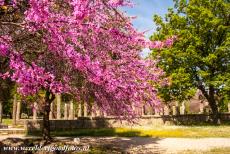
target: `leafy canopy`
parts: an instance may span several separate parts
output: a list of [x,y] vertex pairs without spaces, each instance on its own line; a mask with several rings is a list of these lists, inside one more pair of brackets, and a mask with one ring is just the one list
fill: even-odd
[[230,26],[229,28],[230,20],[230,7],[229,0],[175,0],[175,9],[169,9],[164,21],[160,16],[156,15],[154,16],[154,20],[157,25],[157,31],[151,37],[152,40],[159,39],[161,40],[166,38],[171,35],[176,35],[177,39],[172,48],[162,48],[158,53],[158,50],[153,50],[152,57],[159,58],[159,66],[166,72],[166,76],[170,78],[171,83],[169,87],[159,89],[161,97],[166,101],[179,100],[180,102],[193,96],[197,88],[201,90],[205,97],[209,100],[211,100],[213,96],[216,101],[221,101],[221,99],[229,100],[230,88]]

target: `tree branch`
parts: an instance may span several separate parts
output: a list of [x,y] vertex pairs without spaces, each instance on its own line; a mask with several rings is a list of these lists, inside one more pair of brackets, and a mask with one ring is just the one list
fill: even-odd
[[114,8],[112,8],[107,4],[106,3],[104,0],[102,0],[102,2],[108,9],[112,9],[116,14],[120,16],[120,18],[124,20],[125,22],[125,18]]
[[8,22],[2,22],[1,20],[0,25],[10,25],[14,26],[23,27],[24,24],[22,23]]

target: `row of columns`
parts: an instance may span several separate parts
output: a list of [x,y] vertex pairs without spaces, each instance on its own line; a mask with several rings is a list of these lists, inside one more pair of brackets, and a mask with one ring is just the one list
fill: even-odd
[[[153,110],[149,108],[151,107],[145,107],[141,108],[141,114],[144,115],[182,115],[186,114],[186,108],[184,102],[180,107],[177,103],[177,105],[170,106],[172,107],[165,106],[161,109],[153,111],[151,111]],[[208,106],[200,105],[200,109],[199,113],[201,114],[205,113],[209,113],[211,112],[209,107]],[[230,103],[228,103],[228,111],[230,114]]]
[[[51,103],[51,105],[49,117],[51,119],[55,119],[59,120],[61,119],[72,120],[76,117],[74,116],[77,115],[77,117],[86,117],[91,116],[89,117],[102,116],[106,116],[106,114],[101,112],[98,110],[97,110],[96,106],[93,106],[93,107],[95,111],[88,112],[89,107],[86,102],[80,102],[78,105],[76,111],[74,108],[74,104],[72,100],[71,101],[67,103],[66,101],[64,104],[64,116],[62,119],[61,112],[61,105],[62,101],[61,99],[61,95],[56,95],[56,116],[55,115],[55,106],[54,104],[55,102]],[[35,102],[33,106],[33,120],[36,120],[37,118],[37,114],[38,106],[36,105],[39,105]]]
[[[74,116],[77,115],[77,117],[85,117],[92,116],[90,117],[103,116],[107,116],[107,115],[101,112],[94,106],[94,111],[90,113],[88,113],[88,107],[86,102],[79,103],[77,109],[78,110],[74,110],[74,106],[73,101],[68,102],[70,103],[65,103],[64,106],[64,116],[63,118],[67,120],[67,119],[72,120],[76,117]],[[171,109],[170,109],[166,106],[160,111],[155,111],[155,113],[153,114],[164,115],[170,115],[168,114],[177,115],[181,115],[186,114],[185,104],[183,103],[181,106],[177,105],[171,107]],[[55,111],[54,107],[55,107],[54,103],[55,102],[51,103],[51,108],[49,117],[51,118],[49,119],[62,119],[61,114],[61,95],[56,95],[56,116],[54,115]],[[17,96],[15,94],[13,104],[13,122],[14,126],[16,123],[16,121],[20,120],[21,101],[19,100],[17,100]],[[33,119],[35,120],[37,119],[38,111],[38,106],[37,102],[35,102],[33,108]],[[204,113],[207,112],[207,108],[203,108],[205,107],[201,105],[200,108],[200,113]],[[0,117],[2,114],[2,104],[0,101]],[[142,112],[142,115],[144,115],[144,107],[143,107],[140,112]],[[228,105],[228,110],[230,113],[230,102]],[[0,124],[1,122],[1,116],[0,118]]]
[[[186,114],[186,111],[185,104],[180,105],[182,106],[175,105],[171,107],[171,113],[169,108],[169,107],[166,106],[164,107],[162,112],[161,112],[157,114],[169,115],[170,113],[173,115],[182,115]],[[199,113],[201,114],[205,113],[209,113],[211,112],[209,107],[207,106],[202,105],[201,104]],[[228,103],[228,111],[230,114],[230,103]]]

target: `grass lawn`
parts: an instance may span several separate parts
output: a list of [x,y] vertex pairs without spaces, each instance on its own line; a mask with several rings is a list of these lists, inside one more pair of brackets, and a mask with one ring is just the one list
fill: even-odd
[[[9,126],[13,124],[13,120],[11,119],[3,119],[2,122],[4,125],[8,125]],[[15,128],[23,128],[25,126],[21,125],[18,124],[13,127]]]
[[12,119],[2,119],[2,123],[6,125],[11,125],[12,123]]
[[[160,138],[167,137],[189,138],[215,137],[230,137],[230,125],[213,126],[211,125],[205,125],[203,126],[162,126],[148,127],[126,128],[115,128],[93,129],[80,129],[69,131],[58,130],[56,131],[51,132],[52,136],[110,136],[131,137],[162,137]],[[12,119],[3,119],[3,124],[10,125],[12,124]],[[27,134],[30,135],[36,135],[36,133],[31,134]],[[38,132],[37,132],[38,135],[40,133]]]
[[161,126],[163,127],[143,128],[115,128],[95,129],[80,129],[69,131],[54,131],[50,133],[54,136],[110,136],[129,137],[158,137],[162,138],[166,137],[187,138],[194,138],[215,137],[230,137],[230,126],[194,126],[190,127],[180,126]]

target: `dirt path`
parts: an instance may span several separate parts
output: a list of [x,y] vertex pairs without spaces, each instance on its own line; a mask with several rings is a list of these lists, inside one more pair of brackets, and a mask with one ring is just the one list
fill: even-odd
[[[142,154],[156,154],[160,153],[165,154],[172,154],[177,153],[181,151],[188,150],[208,150],[212,148],[221,147],[230,147],[230,138],[201,138],[197,139],[193,138],[158,138],[136,137],[84,137],[80,137],[80,143],[84,145],[97,146],[101,146],[108,149],[112,149],[112,151],[117,151],[135,154],[135,153]],[[22,135],[18,136],[13,135],[15,136],[0,136],[0,141],[4,140],[9,137],[18,138],[23,138],[21,139],[28,138]],[[73,138],[58,137],[57,139],[64,140],[68,142],[72,142]]]
[[109,137],[107,138],[82,138],[81,141],[85,141],[89,143],[90,142],[94,144],[107,146],[109,147],[113,147],[113,149],[121,149],[121,152],[122,151],[141,154],[141,153],[146,154],[166,153],[167,154],[173,153],[177,153],[181,151],[190,150],[196,150],[200,151],[201,150],[203,151],[218,147],[230,147],[230,138],[202,138],[198,139],[184,138],[162,138],[164,139],[157,138],[135,137],[128,138],[122,137]]

